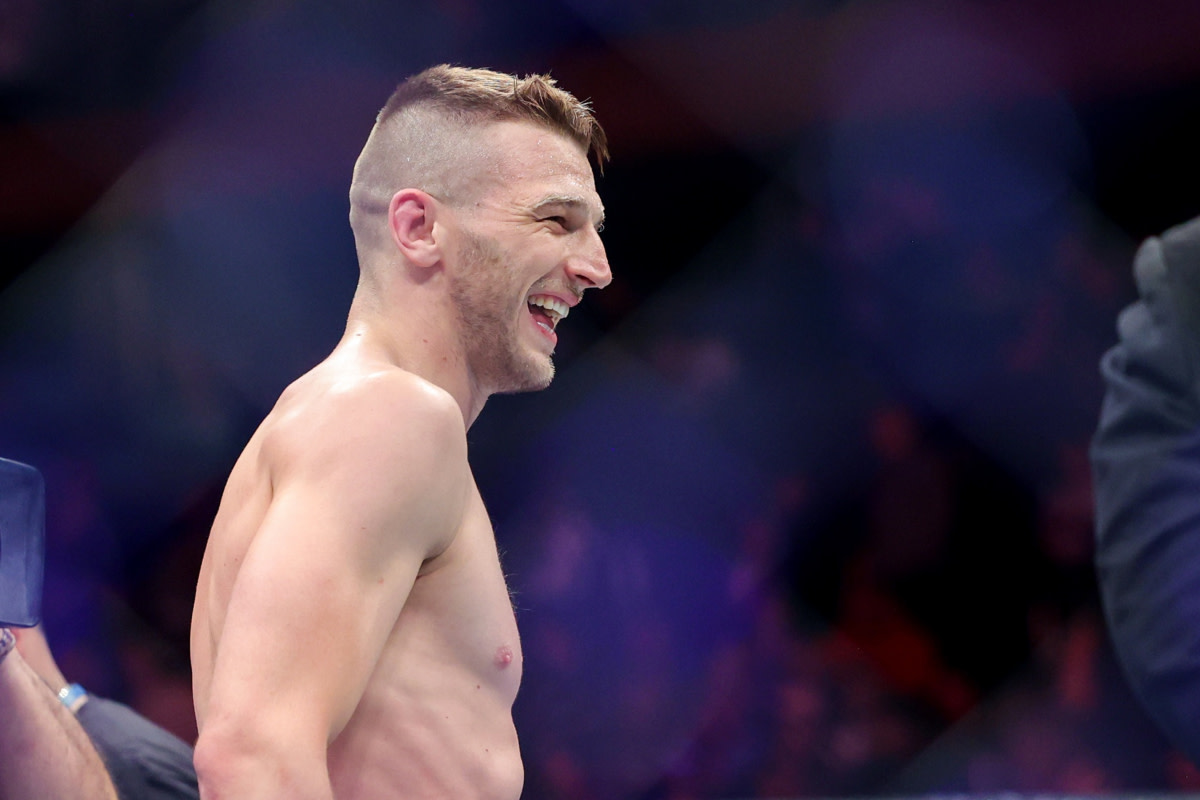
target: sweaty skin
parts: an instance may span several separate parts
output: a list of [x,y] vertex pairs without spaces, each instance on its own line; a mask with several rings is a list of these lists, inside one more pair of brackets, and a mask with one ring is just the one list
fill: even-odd
[[[326,743],[330,784],[335,797],[515,798],[521,793],[522,767],[510,711],[522,673],[517,629],[487,515],[466,464],[465,428],[450,396],[420,378],[364,361],[353,343],[290,388],[259,429],[232,471],[200,574],[194,647],[197,712],[204,726],[210,698],[252,710],[274,735],[285,737],[299,715],[320,714],[317,726],[331,730],[330,741],[311,741],[314,761],[323,761]],[[245,685],[226,680],[213,660],[217,641],[224,652],[246,647],[249,657],[230,662],[265,670],[253,682],[267,693],[219,696]],[[297,635],[280,641],[256,632],[286,619]],[[327,450],[351,441],[363,457],[348,462]],[[392,620],[378,653],[364,651],[379,633],[370,627]],[[386,418],[393,415],[425,423],[390,427]],[[245,614],[238,628],[226,630],[227,619]],[[380,445],[371,441],[391,435],[404,439]],[[262,742],[240,742],[251,752]]]
[[386,221],[403,262],[394,254],[365,253],[376,289],[367,297],[356,295],[345,336],[327,359],[286,389],[236,462],[227,483],[199,576],[192,628],[193,685],[199,731],[195,757],[204,800],[518,799],[524,773],[511,711],[523,671],[520,641],[491,526],[468,465],[466,431],[492,392],[539,388],[551,380],[554,337],[539,297],[574,306],[585,288],[602,287],[612,279],[597,232],[603,213],[582,148],[533,124],[501,122],[489,129],[498,155],[476,203],[453,209],[414,189],[397,192]]

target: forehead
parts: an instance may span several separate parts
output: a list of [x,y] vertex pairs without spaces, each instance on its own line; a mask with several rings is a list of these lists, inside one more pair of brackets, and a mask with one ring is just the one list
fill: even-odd
[[573,197],[584,203],[597,216],[603,216],[602,205],[596,189],[592,169],[582,146],[565,135],[531,123],[503,121],[490,124],[483,132],[489,153],[484,170],[484,185],[481,199],[517,205],[534,205],[549,197]]

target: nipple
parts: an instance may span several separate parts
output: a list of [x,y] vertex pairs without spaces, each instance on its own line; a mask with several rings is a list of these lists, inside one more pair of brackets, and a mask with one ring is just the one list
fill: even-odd
[[498,668],[504,668],[513,662],[514,655],[511,647],[507,645],[502,645],[497,650],[495,657],[495,663]]

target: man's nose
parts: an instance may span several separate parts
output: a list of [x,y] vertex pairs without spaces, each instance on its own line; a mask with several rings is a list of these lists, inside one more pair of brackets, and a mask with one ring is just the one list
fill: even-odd
[[590,242],[572,257],[568,260],[567,267],[571,278],[586,288],[603,288],[611,283],[612,275],[604,247],[598,235],[594,233]]

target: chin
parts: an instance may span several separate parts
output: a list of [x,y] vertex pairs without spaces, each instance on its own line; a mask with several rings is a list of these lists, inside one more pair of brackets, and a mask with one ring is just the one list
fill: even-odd
[[554,373],[553,368],[544,374],[536,377],[532,377],[515,386],[509,393],[517,393],[541,391],[549,387],[553,381]]
[[522,369],[510,371],[506,384],[507,388],[501,390],[501,393],[511,394],[538,391],[545,389],[551,384],[555,374],[555,367],[551,360],[547,359],[539,363],[526,363]]

